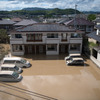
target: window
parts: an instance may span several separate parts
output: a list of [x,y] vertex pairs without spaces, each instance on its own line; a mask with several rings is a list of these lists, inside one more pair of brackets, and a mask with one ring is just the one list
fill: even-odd
[[57,51],[57,45],[53,45],[49,44],[48,46],[47,44],[47,50],[50,51]]
[[66,33],[62,33],[61,36],[62,40],[67,40],[67,34]]
[[81,34],[76,33],[72,33],[71,36],[71,38],[81,38]]
[[47,38],[58,38],[58,34],[50,33],[48,33],[47,36]]
[[42,40],[42,34],[27,34],[27,41],[35,41]]
[[22,51],[23,50],[23,46],[21,45],[13,45],[12,48],[14,52],[18,51]]
[[15,38],[22,38],[22,35],[20,34],[15,34]]

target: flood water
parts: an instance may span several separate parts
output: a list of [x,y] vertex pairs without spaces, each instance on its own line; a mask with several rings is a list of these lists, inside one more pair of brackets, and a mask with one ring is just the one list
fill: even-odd
[[[30,55],[23,57],[25,58],[30,61],[30,62],[32,65],[32,67],[23,69],[23,74],[22,72],[23,79],[21,82],[13,83],[0,83],[0,100],[54,100],[54,98],[58,100],[100,100],[100,69],[90,60],[85,57],[84,58],[85,62],[85,66],[67,66],[64,60],[64,55],[62,56],[51,56],[37,55],[39,56],[33,55],[34,56]],[[50,97],[52,98],[49,98]]]

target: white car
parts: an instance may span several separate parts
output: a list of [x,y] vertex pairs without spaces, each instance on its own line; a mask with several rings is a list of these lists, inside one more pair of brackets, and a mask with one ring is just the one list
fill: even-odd
[[16,66],[17,65],[11,64],[2,64],[0,68],[2,72],[3,71],[15,71],[17,73],[21,73],[22,71],[22,69],[21,68]]
[[26,68],[31,66],[30,62],[20,57],[5,57],[3,60],[3,64],[14,64],[19,67],[25,67]]
[[0,71],[0,81],[13,82],[17,82],[21,81],[23,77],[21,76],[23,75],[20,75],[17,73],[13,71]]
[[77,53],[73,53],[75,54],[69,54],[69,56],[65,57],[65,61],[70,60],[72,58],[82,57],[81,56],[81,54]]
[[66,64],[69,65],[84,65],[84,62],[83,58],[71,58],[70,60],[66,61]]

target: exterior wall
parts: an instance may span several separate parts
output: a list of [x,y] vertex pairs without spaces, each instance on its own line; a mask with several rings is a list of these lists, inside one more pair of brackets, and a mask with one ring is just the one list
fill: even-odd
[[97,59],[100,63],[100,51],[99,49],[97,56]]
[[[68,45],[69,45],[68,49],[69,53],[77,53],[75,52],[81,53],[82,45],[82,38],[71,38],[71,33],[75,33],[73,32],[69,33],[71,32],[24,32],[26,33],[23,32],[24,33],[20,33],[18,34],[22,34],[22,38],[15,38],[14,34],[16,33],[12,33],[11,35],[12,35],[10,39],[11,49],[11,50],[12,55],[24,55],[25,53],[25,45],[39,45],[43,44],[41,45],[53,44],[57,44],[57,51],[47,51],[47,48],[46,51],[46,55],[59,55],[59,45],[63,44]],[[29,42],[31,41],[27,41],[27,39],[26,34],[36,34],[34,33],[38,34],[36,33],[42,34],[42,41],[37,41],[39,42],[35,41],[36,42],[33,41]],[[24,46],[23,49],[24,47],[23,51],[15,52],[12,50],[13,47],[12,46],[13,44],[18,45],[16,44],[20,45],[24,45]],[[70,44],[72,44],[72,43],[76,44],[80,44],[80,51],[70,51]],[[58,34],[58,38],[47,38],[47,34],[49,33],[57,33]],[[63,33],[67,33],[67,37],[66,41],[62,41],[61,34]]]
[[91,42],[95,43],[96,45],[96,40],[92,39],[93,38],[88,38],[88,41]]

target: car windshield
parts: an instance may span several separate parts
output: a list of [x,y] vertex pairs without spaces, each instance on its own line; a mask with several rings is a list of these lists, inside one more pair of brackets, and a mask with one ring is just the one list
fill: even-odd
[[27,61],[25,59],[21,59],[21,61],[22,63],[26,63]]
[[17,66],[13,67],[17,70],[19,70],[19,68]]
[[15,77],[16,79],[19,75],[15,72],[13,74],[14,79]]

